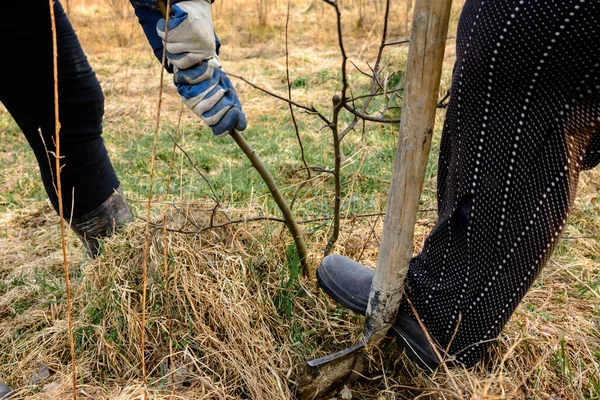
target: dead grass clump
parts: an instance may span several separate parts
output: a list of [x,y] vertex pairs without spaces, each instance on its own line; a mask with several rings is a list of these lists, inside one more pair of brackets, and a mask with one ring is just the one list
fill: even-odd
[[[189,393],[194,398],[228,398],[285,399],[293,397],[294,385],[290,383],[298,374],[304,360],[314,352],[314,343],[303,340],[315,334],[314,326],[322,326],[326,317],[322,300],[310,294],[299,280],[299,263],[291,254],[286,257],[285,233],[278,224],[266,230],[232,226],[196,234],[168,232],[168,278],[163,269],[163,231],[159,228],[152,230],[150,251],[145,355],[149,371],[149,389],[159,397],[174,388],[178,393]],[[136,223],[106,244],[104,254],[73,273],[73,290],[74,329],[78,372],[82,390],[96,398],[136,398],[141,380],[140,359],[143,223]],[[56,299],[60,309],[48,305],[49,299],[35,282],[39,277],[34,272],[25,285],[14,288],[1,296],[0,309],[8,309],[20,299],[27,299],[27,307],[9,315],[0,322],[0,347],[12,350],[0,353],[3,378],[13,386],[22,388],[20,393],[27,398],[60,398],[69,394],[70,353],[63,298]],[[169,218],[169,226],[175,230],[190,231],[210,224],[211,211],[202,205],[175,211]],[[38,373],[40,361],[53,373],[41,384],[32,384],[32,377]],[[349,332],[346,319],[327,323],[326,331]],[[348,335],[338,332],[339,338],[328,337],[343,346]],[[123,388],[128,394],[114,392],[115,388]],[[216,222],[225,218],[217,215]]]
[[[298,278],[299,265],[288,248],[287,235],[281,224],[233,225],[196,234],[186,233],[210,225],[211,207],[197,204],[176,209],[168,218],[168,235],[168,279],[163,268],[163,235],[159,221],[151,236],[145,354],[149,372],[148,391],[152,399],[170,398],[173,389],[176,398],[293,399],[306,360],[344,349],[360,337],[360,317],[335,305],[309,282]],[[470,371],[457,369],[428,375],[417,369],[396,351],[372,354],[373,381],[366,380],[349,387],[355,397],[401,399],[420,398],[443,399],[597,399],[600,379],[598,321],[593,318],[599,300],[577,275],[566,272],[574,266],[553,260],[513,316],[485,361]],[[143,225],[140,221],[106,243],[104,256],[72,270],[74,325],[80,394],[99,399],[142,399],[146,390],[141,383],[140,355]],[[51,260],[56,248],[35,253],[13,272],[6,271],[0,286],[0,378],[19,390],[21,398],[44,399],[71,398],[70,358],[60,258],[35,265],[34,259]],[[338,250],[373,266],[376,256],[381,220],[375,218],[346,221]],[[22,237],[26,248],[35,231],[41,231],[49,242],[57,242],[58,235],[52,210],[47,208],[19,214],[8,220],[6,240]],[[421,217],[416,243],[421,241],[432,216],[426,214]],[[82,250],[72,239],[68,242],[74,256]],[[223,222],[225,217],[218,214],[215,222]],[[319,259],[315,249],[310,259]]]

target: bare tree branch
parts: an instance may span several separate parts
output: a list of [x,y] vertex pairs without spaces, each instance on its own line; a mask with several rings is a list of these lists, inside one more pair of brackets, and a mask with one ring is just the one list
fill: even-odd
[[[379,83],[379,70],[387,36],[388,25],[390,6],[390,0],[386,0],[386,6],[384,16],[384,26],[383,26],[381,42],[376,59],[374,68],[372,68],[367,64],[372,71],[371,77],[372,81],[371,87],[369,95],[374,95],[379,88],[385,91],[384,87]],[[364,120],[369,120],[366,118],[362,118],[361,115],[366,115],[365,113],[373,97],[367,97],[367,99],[361,108],[358,116],[353,110],[348,110],[353,113],[355,116],[354,120],[346,127],[340,135],[340,141],[344,138],[346,134],[352,130],[360,118]],[[347,107],[347,101],[342,105]],[[376,123],[380,121],[372,121]]]
[[261,177],[268,188],[273,199],[279,208],[285,220],[285,222],[296,246],[296,250],[300,259],[302,270],[304,276],[308,276],[308,254],[302,233],[301,232],[290,208],[270,173],[249,143],[245,139],[240,132],[233,130],[229,134],[244,153]]
[[400,41],[391,42],[385,43],[383,45],[384,47],[391,46],[399,45],[402,44],[406,44],[410,43],[410,40],[402,40]]
[[349,62],[355,67],[356,71],[357,70],[363,75],[371,79],[373,78],[373,76],[363,71],[352,61]]
[[[339,133],[339,113],[346,103],[348,86],[347,71],[347,62],[348,58],[344,47],[342,27],[341,14],[337,1],[331,0],[323,0],[334,8],[336,15],[336,22],[338,42],[342,58],[341,70],[342,78],[342,84],[341,95],[335,95],[332,100],[333,106],[333,112],[331,130],[333,139],[335,164],[334,169],[335,194],[334,203],[334,211],[333,230],[324,249],[324,255],[327,256],[338,239],[340,230],[341,187],[341,139]],[[356,120],[352,122],[356,125]]]
[[[394,94],[404,90],[404,88],[397,88],[392,90],[391,90],[386,93],[370,93],[358,96],[351,98],[348,99],[347,102],[348,103],[365,98],[371,97],[375,97],[384,95],[389,94]],[[401,98],[401,95],[397,97]]]
[[374,117],[370,115],[361,113],[361,112],[353,109],[349,106],[344,104],[344,108],[354,115],[361,119],[373,122],[384,123],[400,123],[400,119],[399,118],[395,119],[388,119],[384,118]]
[[[307,179],[311,178],[310,168],[308,166],[305,156],[304,147],[300,135],[299,130],[291,102],[292,98],[292,86],[290,78],[289,63],[289,58],[288,39],[290,12],[291,0],[288,0],[286,19],[285,30],[285,44],[286,66],[286,75],[288,91],[288,98],[289,100],[288,105],[290,113],[291,118],[294,126],[295,132],[301,152],[301,157],[304,164],[306,168],[307,175]],[[293,208],[294,201],[292,201],[291,208]]]
[[[175,233],[190,235],[201,233],[213,229],[221,228],[229,225],[246,223],[251,222],[270,221],[282,223],[286,223],[285,217],[283,218],[272,216],[255,216],[252,217],[233,219],[217,224],[210,225],[205,227],[198,227],[198,230],[186,230],[182,228],[167,228],[167,231]],[[349,220],[384,216],[385,213],[380,212],[378,213],[350,214],[348,215],[340,216],[340,219]],[[298,221],[298,224],[305,224],[328,221],[332,220],[334,216],[322,216]],[[149,223],[151,227],[160,230],[164,229],[162,224]],[[424,209],[417,212],[421,213],[425,213],[437,211],[437,209]],[[137,218],[143,221],[147,219],[138,216]],[[225,212],[225,210],[218,210],[221,212]]]
[[211,192],[213,201],[220,207],[220,201],[217,194],[210,181],[206,176],[196,165],[193,161],[188,153],[177,141],[171,134],[167,132],[167,135],[170,137],[174,144],[186,157],[188,161],[198,174],[207,184]]
[[[286,223],[286,219],[282,218],[270,216],[258,216],[254,217],[244,218],[230,220],[225,222],[204,227],[197,230],[190,230],[170,228],[166,228],[167,231],[175,233],[179,233],[188,235],[197,234],[210,230],[215,229],[221,228],[229,225],[236,224],[259,221],[273,221],[282,223]],[[165,229],[162,225],[151,223],[150,222],[150,226],[156,229]]]
[[321,119],[329,126],[331,123],[328,119],[315,108],[312,106],[307,106],[297,102],[293,101],[259,86],[251,82],[245,78],[241,76],[228,72],[228,76],[236,78],[242,81],[256,89],[265,93],[280,100],[293,105],[311,114],[317,115]]
[[[316,166],[309,166],[307,168],[316,172],[333,174],[336,172],[332,170],[331,170]],[[307,169],[305,168],[300,168],[290,171],[293,173]]]

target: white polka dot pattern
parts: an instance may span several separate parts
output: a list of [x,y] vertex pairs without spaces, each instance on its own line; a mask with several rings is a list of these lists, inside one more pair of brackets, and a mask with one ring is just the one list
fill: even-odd
[[471,365],[480,360],[499,333],[550,256],[565,225],[574,200],[578,176],[582,169],[591,168],[600,161],[600,2],[589,0],[553,1],[474,0],[466,2],[459,24],[457,39],[457,60],[453,71],[452,95],[442,136],[438,176],[438,197],[439,219],[427,240],[421,253],[411,261],[407,284],[407,293],[430,332],[442,348],[446,347],[460,321],[450,352],[458,361]]

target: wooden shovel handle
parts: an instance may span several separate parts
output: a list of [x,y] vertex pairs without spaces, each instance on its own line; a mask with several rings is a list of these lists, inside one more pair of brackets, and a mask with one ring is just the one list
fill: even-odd
[[366,340],[378,343],[394,320],[403,294],[404,280],[408,271],[408,263],[413,255],[413,241],[414,227],[430,149],[450,12],[452,0],[417,0],[415,5],[405,81],[404,100],[399,136],[388,200],[381,244],[376,272],[370,294],[364,331]]

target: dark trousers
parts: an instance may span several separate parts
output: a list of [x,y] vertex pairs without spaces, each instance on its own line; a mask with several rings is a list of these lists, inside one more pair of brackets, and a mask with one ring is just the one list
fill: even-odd
[[[79,217],[94,209],[107,199],[119,185],[101,136],[104,107],[104,97],[98,81],[88,62],[75,33],[60,3],[56,1],[55,6],[58,46],[58,70],[60,130],[62,165],[61,176],[65,216],[69,216],[72,208],[74,217]],[[6,18],[0,26],[0,52],[3,60],[0,64],[0,100],[8,110],[25,135],[37,159],[44,186],[53,205],[57,210],[58,202],[54,184],[56,177],[54,152],[55,148],[54,84],[53,71],[52,36],[48,2],[35,2],[24,8],[21,2],[7,2],[3,7],[6,15],[19,16],[14,18]]]
[[549,258],[565,227],[575,196],[580,171],[595,166],[600,160],[600,9],[597,1],[566,0],[562,1],[468,0],[459,21],[456,55],[451,90],[452,95],[443,130],[438,170],[438,221],[429,236],[421,253],[411,261],[406,284],[408,296],[433,337],[443,350],[452,342],[449,353],[468,366],[479,361],[496,338]]

